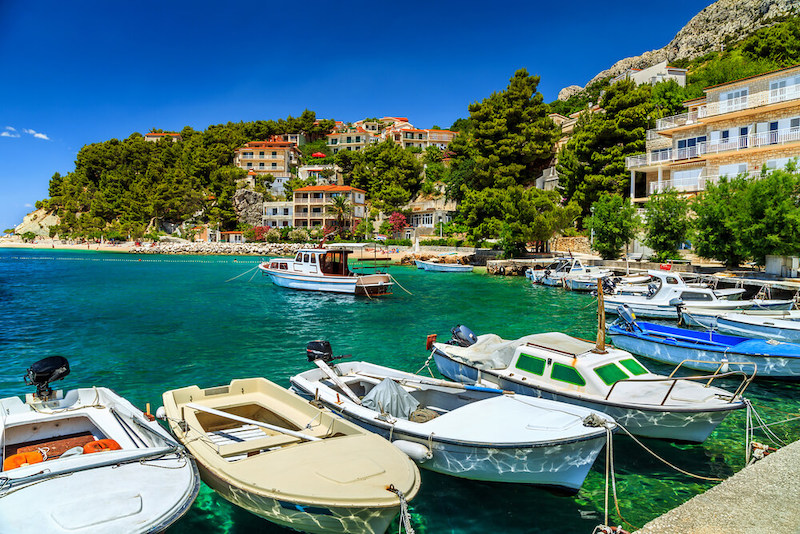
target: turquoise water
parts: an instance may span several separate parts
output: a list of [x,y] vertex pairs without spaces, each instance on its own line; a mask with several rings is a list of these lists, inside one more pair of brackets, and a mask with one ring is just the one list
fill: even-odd
[[[336,353],[416,372],[426,360],[425,339],[432,332],[447,340],[451,326],[465,323],[478,334],[492,332],[508,338],[554,330],[589,339],[595,339],[595,309],[592,297],[529,284],[524,278],[494,277],[472,273],[432,273],[395,265],[389,270],[412,295],[397,287],[393,296],[377,299],[295,291],[275,287],[253,269],[259,261],[253,257],[144,256],[120,254],[0,249],[0,397],[21,395],[28,390],[21,378],[30,363],[49,355],[64,355],[70,362],[73,373],[58,385],[65,389],[97,385],[110,387],[138,406],[159,406],[162,391],[193,384],[205,387],[227,383],[234,378],[263,376],[287,388],[290,375],[309,369],[304,350],[308,340],[329,339]],[[411,506],[415,530],[420,533],[539,532],[543,533],[590,532],[603,518],[604,460],[600,457],[578,495],[562,496],[537,488],[473,482],[422,471],[423,487]],[[615,437],[615,466],[621,515],[637,527],[713,485],[678,473],[653,458],[629,438]],[[665,459],[688,471],[710,477],[727,477],[744,467],[744,412],[727,418],[704,445],[687,445],[648,440],[644,443]],[[172,533],[289,532],[228,504],[204,487],[189,514],[171,529]],[[757,382],[747,394],[769,422],[783,420],[797,414],[800,385],[783,382]],[[800,439],[800,423],[796,421],[772,427],[785,441]],[[647,362],[653,370],[664,371],[666,367]],[[613,524],[625,524],[614,514]]]

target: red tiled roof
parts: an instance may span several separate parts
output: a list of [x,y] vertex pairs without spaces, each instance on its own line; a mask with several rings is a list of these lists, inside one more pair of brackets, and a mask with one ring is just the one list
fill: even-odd
[[168,132],[152,132],[145,134],[145,137],[150,136],[167,136],[180,137],[180,133]]
[[366,193],[366,191],[356,188],[350,186],[328,185],[323,185],[319,186],[307,186],[300,188],[294,190],[295,192],[300,191],[308,192],[315,191],[332,192],[337,191],[356,191]]

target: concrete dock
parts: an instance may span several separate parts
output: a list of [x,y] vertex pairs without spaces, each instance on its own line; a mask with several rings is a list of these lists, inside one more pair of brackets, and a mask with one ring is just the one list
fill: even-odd
[[649,522],[636,533],[647,534],[679,533],[684,534],[732,534],[745,533],[800,534],[800,440],[784,447],[749,466],[704,493],[694,497],[682,505]]

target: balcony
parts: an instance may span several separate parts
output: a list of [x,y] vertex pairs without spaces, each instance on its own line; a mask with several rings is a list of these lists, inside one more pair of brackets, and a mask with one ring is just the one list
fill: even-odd
[[680,192],[695,192],[704,191],[707,183],[714,182],[719,178],[717,176],[711,177],[707,177],[701,174],[699,177],[683,178],[664,180],[661,183],[655,182],[648,184],[648,195],[659,194],[671,189]]
[[792,85],[785,87],[758,92],[732,99],[710,102],[694,111],[660,119],[656,123],[656,131],[664,130],[696,123],[699,119],[727,114],[747,109],[752,109],[773,104],[800,99],[800,85]]
[[738,136],[701,143],[691,147],[666,149],[645,154],[630,156],[626,157],[626,168],[630,170],[641,167],[673,162],[715,154],[738,151],[768,146],[779,146],[800,141],[800,128],[794,128],[755,133],[745,136]]

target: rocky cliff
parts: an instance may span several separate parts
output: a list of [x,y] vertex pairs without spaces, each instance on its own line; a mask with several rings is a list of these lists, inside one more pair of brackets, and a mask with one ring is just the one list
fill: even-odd
[[232,199],[233,207],[239,221],[254,226],[261,226],[262,220],[263,194],[246,189],[238,189],[235,193]]
[[21,235],[27,232],[32,232],[38,236],[43,237],[49,237],[50,227],[60,224],[60,219],[56,214],[48,213],[42,209],[38,209],[25,216],[22,223],[15,228],[15,234]]
[[[663,48],[646,52],[639,56],[626,58],[619,61],[610,68],[599,73],[589,83],[608,77],[620,74],[631,68],[642,69],[664,60],[691,59],[715,50],[720,50],[726,39],[741,39],[763,27],[773,24],[776,18],[794,14],[800,14],[800,0],[718,0],[693,17],[676,35],[674,39]],[[559,99],[564,100],[575,93],[574,86],[570,86],[571,90],[562,90],[563,94],[559,92]]]

